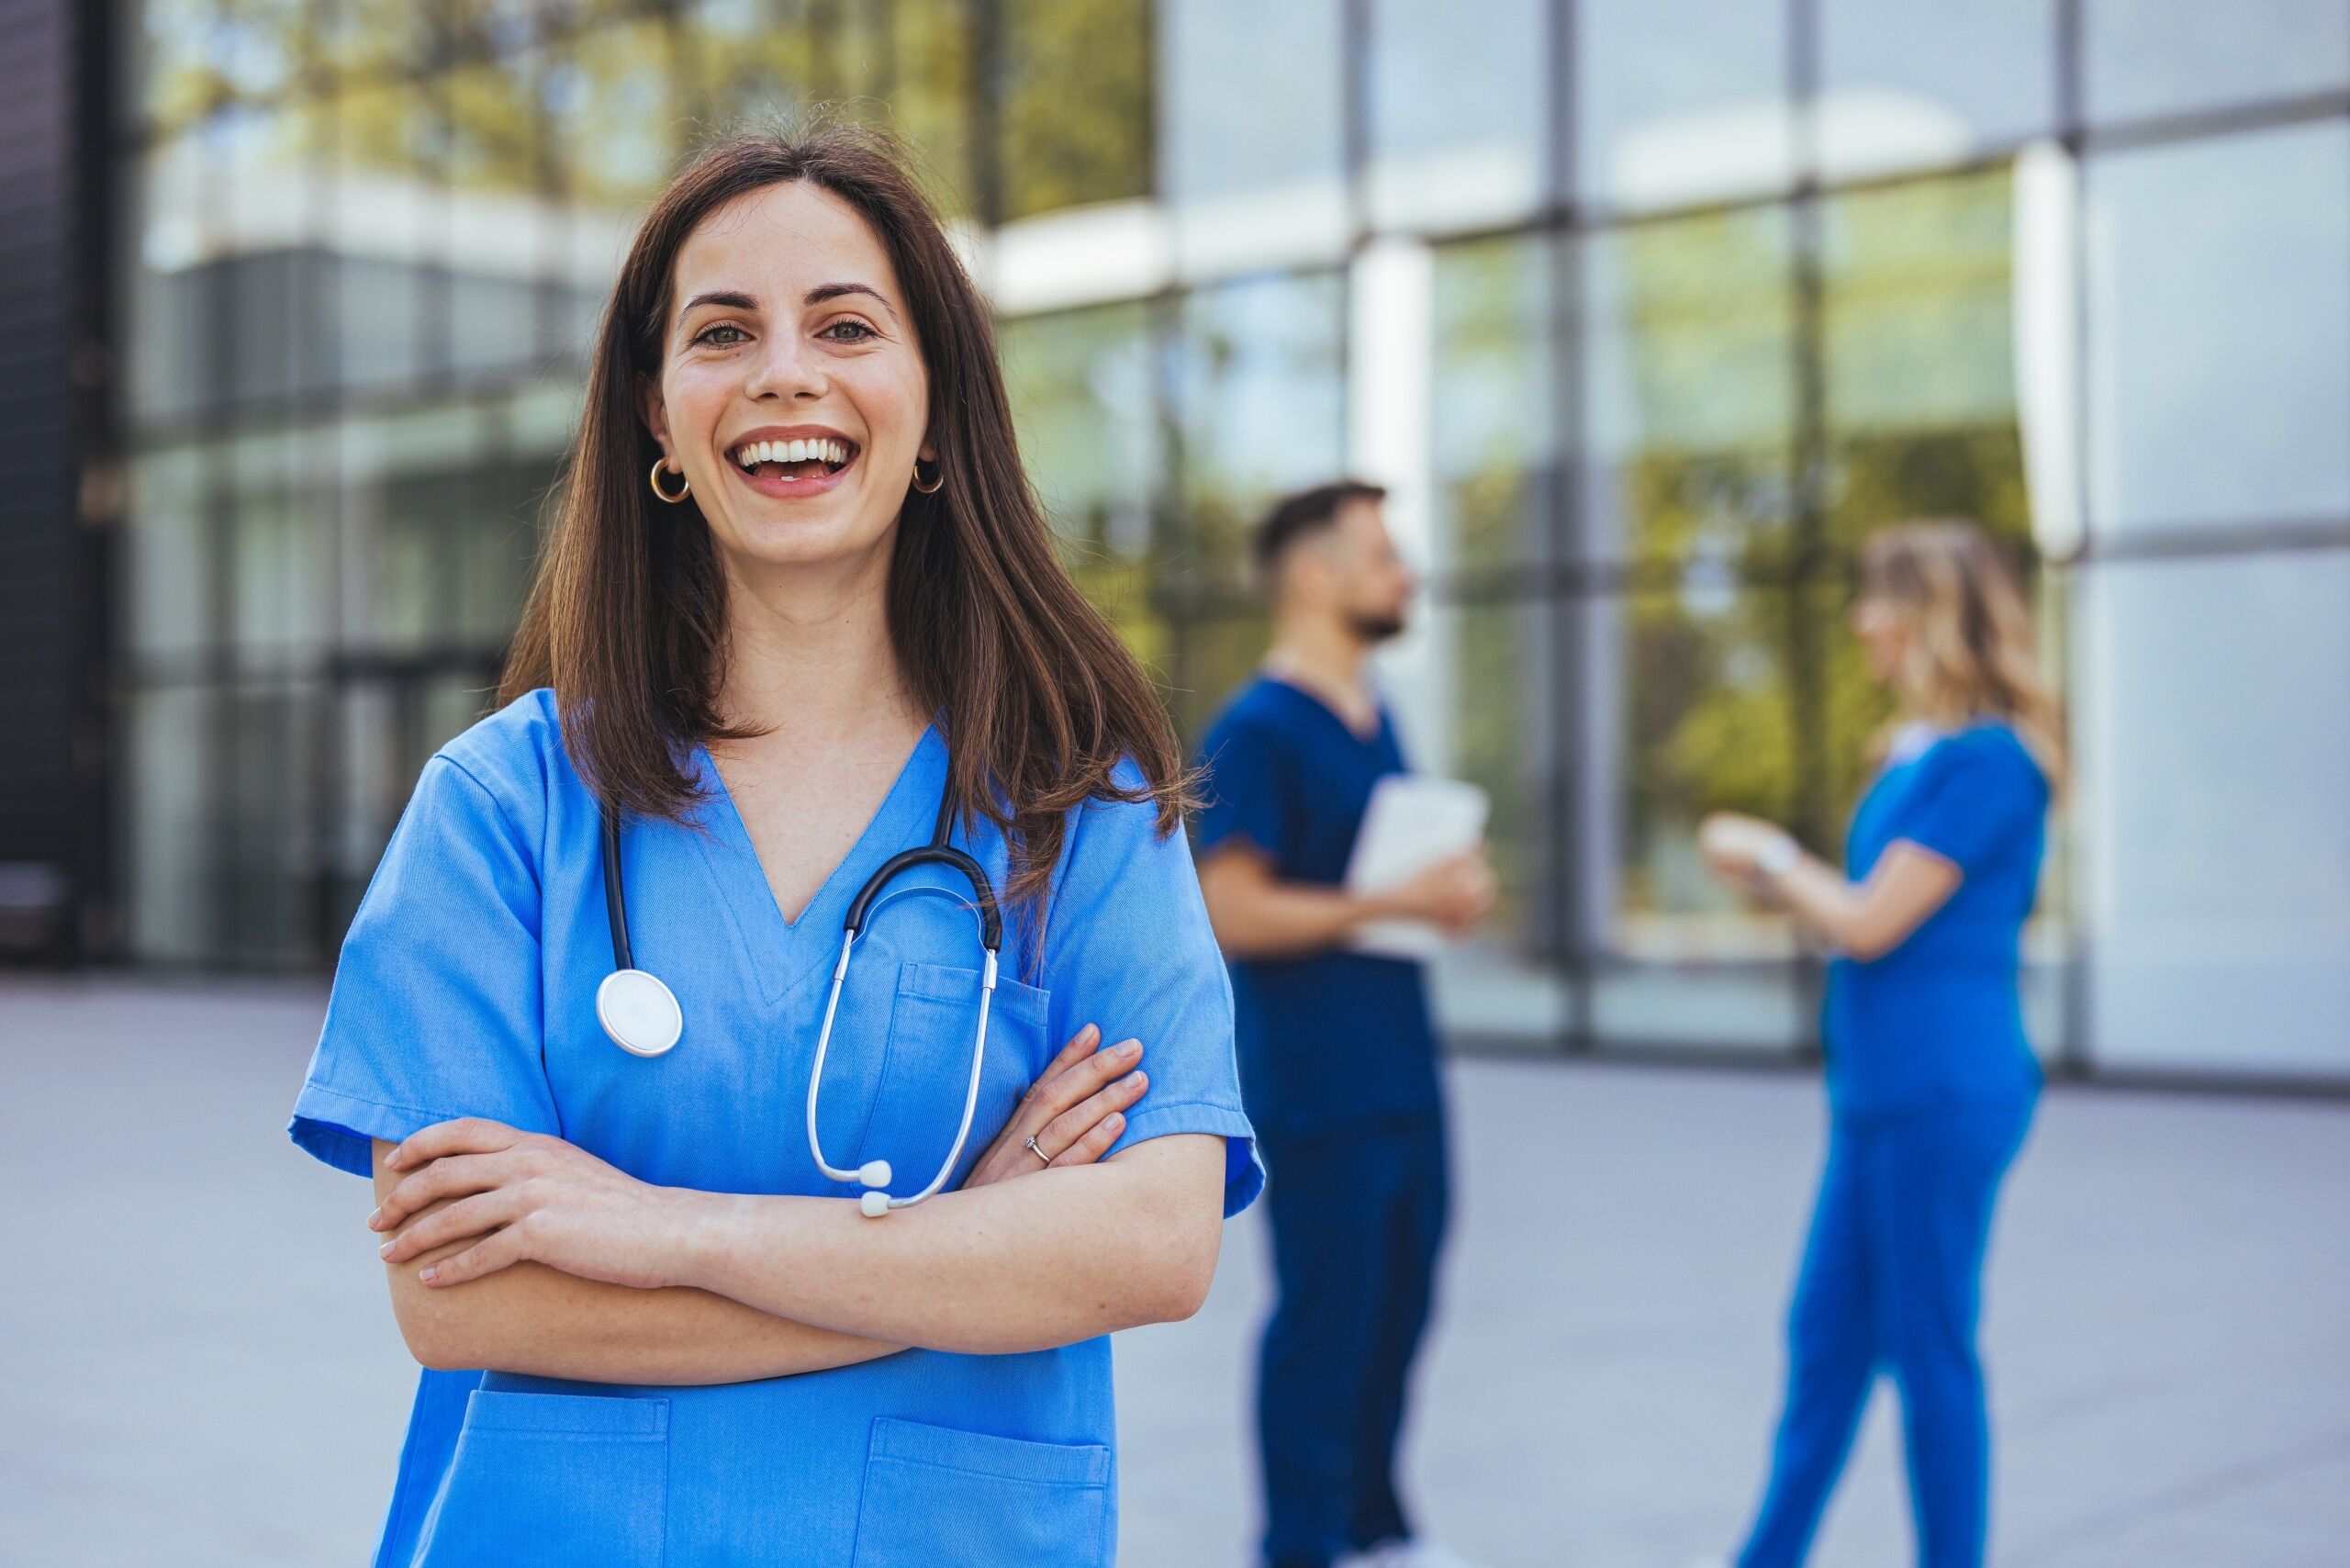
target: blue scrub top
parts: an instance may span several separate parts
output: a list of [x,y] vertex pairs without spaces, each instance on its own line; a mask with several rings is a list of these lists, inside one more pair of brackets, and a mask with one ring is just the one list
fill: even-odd
[[1959,888],[1901,944],[1871,962],[1839,956],[1829,963],[1824,1020],[1831,1106],[1843,1118],[1874,1118],[1944,1104],[1997,1100],[2035,1089],[2040,1072],[2023,1031],[2019,989],[2020,930],[2035,902],[2051,790],[2043,772],[2013,730],[2002,722],[1983,722],[1941,735],[1884,767],[1856,810],[1847,844],[1848,877],[1863,882],[1892,843],[1906,840],[1950,862],[1963,875]]
[[[1421,965],[1391,958],[1339,951],[1291,958],[1233,960],[1231,968],[1242,1079],[1252,1119],[1266,1137],[1311,1137],[1422,1122],[1439,1113],[1434,1033]],[[1260,850],[1281,880],[1337,886],[1342,880],[1371,790],[1381,777],[1407,770],[1391,715],[1382,704],[1377,733],[1365,739],[1311,693],[1271,677],[1259,677],[1236,693],[1215,720],[1200,750],[1208,797],[1195,829],[1201,854],[1237,837]]]
[[[612,960],[601,879],[599,809],[562,747],[552,692],[538,690],[473,727],[429,762],[349,930],[321,1036],[289,1130],[297,1145],[341,1170],[368,1174],[373,1137],[397,1141],[433,1123],[472,1114],[563,1137],[644,1181],[714,1192],[855,1196],[815,1169],[803,1126],[811,1057],[850,900],[883,859],[929,840],[947,757],[937,730],[926,731],[865,833],[797,922],[786,923],[708,752],[691,754],[709,795],[689,823],[630,820],[621,837],[634,958],[674,989],[685,1015],[679,1044],[655,1059],[624,1054],[600,1030],[592,1000]],[[803,1568],[1110,1563],[1116,1535],[1110,1343],[1100,1338],[1048,1351],[993,1357],[908,1350],[869,1363],[792,1378],[708,1387],[622,1387],[481,1372],[423,1374],[376,1562],[384,1565],[557,1562],[602,1568],[751,1562]],[[1115,1147],[1180,1132],[1227,1139],[1226,1213],[1247,1205],[1262,1184],[1234,1069],[1230,994],[1182,834],[1158,837],[1151,806],[1095,801],[1073,812],[1034,965],[1009,919],[979,1098],[959,1182],[1056,1050],[1086,1022],[1144,1040],[1150,1086]],[[820,1111],[827,1153],[845,1166],[888,1158],[901,1193],[925,1183],[952,1143],[968,1080],[981,949],[961,879],[925,867],[892,883],[964,890],[886,900],[861,935],[839,1006]],[[1002,887],[1008,878],[1005,844],[983,823],[969,849]]]

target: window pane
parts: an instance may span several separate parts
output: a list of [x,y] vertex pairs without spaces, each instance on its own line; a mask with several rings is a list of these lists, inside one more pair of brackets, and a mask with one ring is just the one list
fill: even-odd
[[1576,6],[1577,192],[1588,204],[1614,209],[1646,209],[1786,188],[1796,174],[1789,85],[1787,7],[1756,0],[1589,0]]
[[2339,520],[2350,507],[2350,128],[2339,121],[2101,157],[2088,168],[2092,522],[2110,533],[2169,526],[2216,527],[2306,518]]
[[420,376],[427,363],[427,269],[442,207],[435,167],[440,129],[428,98],[411,84],[348,91],[334,105],[338,194],[335,246],[336,342],[341,385],[352,389],[386,389],[405,386]]
[[2014,181],[2005,168],[1980,174],[1907,185],[1832,198],[1823,204],[1821,223],[1826,408],[1830,449],[1827,487],[1830,532],[1849,546],[1883,525],[1921,516],[1969,516],[2020,544],[2031,533],[2018,412],[2010,246]]
[[1818,22],[1823,64],[1816,126],[1820,165],[1832,178],[1954,162],[1981,150],[2049,133],[2055,118],[2054,0],[1978,0],[1957,6],[1943,0],[1823,0]]
[[2333,552],[2104,566],[2086,584],[2084,667],[2096,682],[2082,696],[2080,822],[2092,847],[2082,902],[2092,932],[2095,1058],[2108,1065],[2342,1075],[2350,1065],[2350,819],[2344,812],[2343,781],[2350,777],[2350,711],[2341,700],[2340,673],[2350,666],[2350,554]]
[[123,83],[126,107],[159,136],[169,136],[194,125],[228,98],[233,90],[220,62],[220,36],[227,25],[222,0],[117,0],[127,22]]
[[1176,209],[1178,263],[1192,276],[1284,262],[1334,260],[1348,230],[1343,174],[1342,8],[1337,0],[1170,0],[1158,7],[1160,70],[1158,140],[1161,191]]
[[217,330],[226,313],[217,301],[225,287],[224,274],[212,258],[218,241],[212,211],[215,183],[201,140],[192,135],[160,143],[137,157],[130,177],[137,190],[129,220],[136,250],[130,267],[129,303],[131,345],[129,386],[133,421],[145,426],[191,416],[223,395],[228,356],[226,345],[214,346]]
[[2300,95],[2340,90],[2350,82],[2350,10],[2332,0],[2232,0],[2222,6],[2201,0],[2085,0],[2085,107],[2093,123],[2228,107]]
[[464,539],[480,521],[468,508],[470,478],[488,459],[485,423],[474,409],[459,406],[392,419],[353,419],[340,431],[339,464],[344,488],[344,636],[348,645],[369,649],[443,647],[463,631],[457,586],[464,559]]
[[1791,224],[1784,208],[1765,208],[1636,225],[1594,236],[1585,245],[1583,286],[1586,462],[1583,465],[1585,549],[1592,558],[1675,561],[1694,556],[1761,563],[1784,542],[1792,510],[1790,465],[1795,443],[1796,398]]
[[1579,834],[1587,881],[1583,899],[1599,921],[1593,1024],[1605,1043],[1749,1047],[1779,1053],[1809,1034],[1794,981],[1792,937],[1783,916],[1759,912],[1707,878],[1695,853],[1695,828],[1707,812],[1727,808],[1787,823],[1796,803],[1797,750],[1784,648],[1790,607],[1785,589],[1741,588],[1716,571],[1697,571],[1676,590],[1598,599],[1585,606],[1580,673],[1587,706],[1582,745],[1586,817]]
[[1172,372],[1181,444],[1177,553],[1162,577],[1162,589],[1181,598],[1213,592],[1231,593],[1245,587],[1247,532],[1268,505],[1284,492],[1333,479],[1342,465],[1341,290],[1337,277],[1259,277],[1192,294],[1183,303]]
[[221,957],[215,947],[221,911],[215,853],[218,838],[212,805],[220,733],[218,700],[204,688],[168,686],[136,692],[131,699],[129,729],[128,874],[129,944],[139,957],[153,959],[204,960]]
[[1013,219],[1088,203],[1139,197],[1149,194],[1150,85],[1150,9],[1122,0],[1007,0],[1002,8],[1002,57],[998,79],[1003,218]]
[[950,217],[971,213],[978,188],[971,132],[978,69],[971,30],[972,6],[965,0],[873,0],[869,10],[887,35],[873,91],[887,100],[890,123],[910,141],[918,157],[918,173],[934,201]]
[[1551,191],[1548,65],[1553,55],[1545,0],[1484,0],[1438,6],[1410,0],[1374,0],[1371,11],[1370,196],[1372,222],[1381,226],[1436,229],[1492,225],[1521,218],[1539,209]]
[[229,454],[234,488],[230,570],[231,640],[239,662],[246,668],[277,668],[297,658],[315,658],[322,650],[329,629],[328,551],[332,514],[321,486],[326,454],[299,434],[249,436],[237,442]]
[[141,454],[131,463],[128,505],[127,632],[129,646],[139,663],[191,667],[208,649],[214,632],[214,577],[218,551],[207,515],[213,506],[208,469],[211,455],[199,447],[180,446]]
[[671,29],[653,20],[597,25],[547,54],[543,96],[553,119],[547,128],[551,146],[563,162],[565,190],[585,202],[634,210],[650,202],[667,177],[683,148],[683,108],[675,96],[682,62],[673,58]]
[[442,90],[448,152],[444,169],[449,186],[444,234],[452,369],[460,375],[520,367],[538,351],[538,273],[548,265],[565,230],[551,203],[555,175],[554,150],[544,142],[539,104],[541,57],[526,51],[445,73]]
[[229,803],[224,823],[224,894],[230,918],[227,938],[236,963],[288,966],[316,960],[330,951],[316,934],[312,901],[317,892],[319,791],[315,784],[317,697],[309,689],[272,687],[239,690],[228,700]]
[[1555,559],[1549,479],[1557,458],[1555,380],[1554,245],[1541,238],[1511,239],[1447,246],[1436,252],[1431,465],[1435,478],[1434,555],[1427,566],[1444,574]]
[[1570,1022],[1555,879],[1554,803],[1559,799],[1556,669],[1555,612],[1549,601],[1423,604],[1406,638],[1382,657],[1382,678],[1398,711],[1409,760],[1416,770],[1468,779],[1485,790],[1493,805],[1486,833],[1501,890],[1494,913],[1473,938],[1446,949],[1431,975],[1440,1026],[1448,1036],[1546,1048],[1561,1038]]
[[1147,307],[1136,303],[1022,319],[1003,323],[999,339],[1024,465],[1058,535],[1077,547],[1071,560],[1080,572],[1140,562],[1150,543],[1153,493],[1162,469],[1159,420],[1152,382],[1154,351]]

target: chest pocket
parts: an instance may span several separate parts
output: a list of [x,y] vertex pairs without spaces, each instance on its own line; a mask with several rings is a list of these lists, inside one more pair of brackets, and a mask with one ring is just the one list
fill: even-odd
[[[979,1027],[982,974],[976,969],[907,960],[900,965],[873,1104],[855,1159],[888,1159],[893,1167],[892,1195],[907,1196],[926,1185],[950,1150],[960,1121]],[[1049,1058],[1044,1047],[1048,993],[1000,973],[988,1014],[986,1048],[971,1131],[946,1190],[955,1189],[1005,1124],[1015,1105]]]

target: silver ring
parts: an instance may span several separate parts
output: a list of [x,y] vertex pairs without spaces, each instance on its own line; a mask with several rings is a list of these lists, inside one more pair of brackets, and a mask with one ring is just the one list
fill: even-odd
[[1038,1146],[1035,1137],[1032,1134],[1025,1140],[1025,1147],[1028,1151],[1035,1155],[1047,1168],[1052,1164],[1053,1157],[1046,1155]]

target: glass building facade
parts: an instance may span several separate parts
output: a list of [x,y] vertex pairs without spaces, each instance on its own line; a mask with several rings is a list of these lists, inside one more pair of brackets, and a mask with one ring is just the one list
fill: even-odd
[[1082,580],[1157,671],[1190,737],[1260,654],[1266,624],[1243,572],[1247,525],[1277,492],[1348,470],[1391,487],[1390,521],[1431,582],[1423,615],[1382,666],[1416,760],[1488,788],[1505,899],[1490,933],[1440,966],[1438,1005],[1454,1040],[1530,1049],[1798,1056],[1813,1049],[1818,969],[1778,919],[1747,911],[1700,875],[1692,830],[1716,806],[1771,814],[1832,852],[1886,711],[1843,628],[1860,540],[1904,517],[1973,515],[2027,557],[2078,762],[2028,947],[2031,1020],[2049,1058],[2087,1070],[2350,1081],[2350,4],[2311,0],[151,0],[119,8],[114,35],[126,496],[117,615],[122,949],[148,962],[297,969],[326,966],[424,756],[481,711],[518,608],[601,300],[636,214],[696,140],[746,115],[831,104],[908,136],[995,305],[1028,463]]

